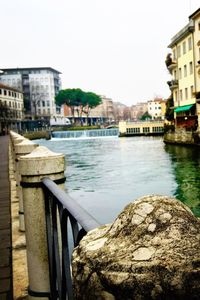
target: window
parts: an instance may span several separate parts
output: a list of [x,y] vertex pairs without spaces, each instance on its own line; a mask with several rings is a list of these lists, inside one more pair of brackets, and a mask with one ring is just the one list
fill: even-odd
[[0,94],[2,94],[2,90],[0,88]]
[[150,128],[148,127],[143,127],[143,133],[149,133],[150,132]]
[[198,24],[198,28],[200,31],[200,21]]
[[4,95],[7,95],[7,91],[5,89],[4,91]]
[[175,95],[175,101],[179,100],[178,99],[178,95],[176,90]]
[[188,76],[187,75],[187,65],[184,65],[184,77]]
[[181,55],[181,49],[180,44],[177,48],[177,57],[179,58]]
[[187,53],[186,52],[186,42],[184,41],[182,46],[183,48],[183,54]]
[[180,100],[182,100],[182,90],[180,90]]
[[190,75],[193,74],[193,65],[191,61],[189,64]]
[[50,104],[50,101],[47,101],[47,105],[49,108]]
[[194,97],[193,93],[194,91],[194,87],[193,84],[190,88],[191,96],[192,99]]
[[173,60],[176,60],[176,49],[174,49],[173,52]]
[[192,38],[190,36],[188,39],[188,50],[191,50],[192,48]]
[[45,101],[42,101],[42,106],[45,107]]
[[182,71],[180,67],[179,70],[179,79],[182,79]]
[[185,88],[185,100],[189,99],[188,98],[188,90],[189,89]]

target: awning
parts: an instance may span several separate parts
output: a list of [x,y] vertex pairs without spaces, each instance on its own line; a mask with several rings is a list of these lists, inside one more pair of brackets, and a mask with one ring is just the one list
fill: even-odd
[[195,104],[190,104],[192,105],[188,105],[177,107],[174,109],[174,113],[175,111],[176,113],[190,110],[194,105]]

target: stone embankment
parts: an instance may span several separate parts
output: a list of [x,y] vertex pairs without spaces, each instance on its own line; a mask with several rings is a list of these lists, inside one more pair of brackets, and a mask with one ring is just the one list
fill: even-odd
[[164,134],[164,141],[165,143],[174,144],[193,145],[200,145],[200,137],[198,132],[188,131],[187,131],[183,128],[179,128],[181,129],[177,129],[174,131],[170,131]]
[[163,299],[178,300],[199,299],[200,291],[200,220],[194,216],[190,210],[178,200],[164,196],[145,196],[128,205],[115,221],[112,225],[103,226],[88,233],[83,239],[78,247],[74,250],[72,266],[73,267],[74,287],[76,299],[81,300],[99,299],[103,300],[132,300]]

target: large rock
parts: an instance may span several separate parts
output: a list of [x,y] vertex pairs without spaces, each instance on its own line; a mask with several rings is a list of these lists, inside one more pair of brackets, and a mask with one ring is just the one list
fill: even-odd
[[118,299],[121,300],[129,299],[142,300],[155,299],[184,300],[200,299],[200,220],[196,218],[188,208],[176,199],[163,196],[145,196],[128,205],[115,221],[112,225],[107,225],[94,230],[88,233],[83,239],[78,247],[74,249],[72,262],[74,282],[74,288],[76,299],[87,300],[99,299],[110,300]]

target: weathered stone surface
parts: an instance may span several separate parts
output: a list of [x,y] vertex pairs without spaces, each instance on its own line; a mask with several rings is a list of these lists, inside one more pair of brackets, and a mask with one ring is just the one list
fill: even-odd
[[199,132],[187,131],[186,132],[185,128],[175,128],[177,129],[173,132],[170,131],[164,134],[164,142],[168,143],[177,144],[196,145],[194,144],[199,145],[200,143],[200,136]]
[[78,247],[74,250],[72,263],[74,282],[74,288],[76,299],[86,300],[100,299],[109,300],[131,300],[166,299],[173,300],[178,299],[185,300],[199,299],[200,295],[200,222],[185,205],[173,198],[152,195],[143,197],[128,205],[115,221],[112,225],[103,226],[88,233],[83,239]]

